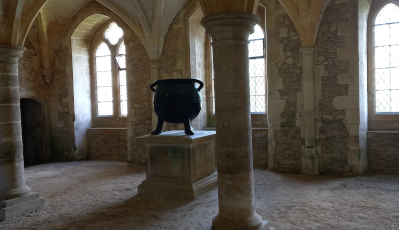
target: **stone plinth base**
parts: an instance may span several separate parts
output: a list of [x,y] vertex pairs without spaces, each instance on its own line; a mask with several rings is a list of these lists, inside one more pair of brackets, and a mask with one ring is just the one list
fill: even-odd
[[147,153],[147,179],[138,186],[138,193],[160,196],[171,199],[193,199],[217,187],[217,178],[215,162],[215,139],[216,135],[215,131],[195,131],[195,135],[185,135],[183,130],[160,133],[160,135],[148,135],[136,138],[137,140],[145,144]]
[[4,201],[0,202],[0,220],[5,220],[11,217],[26,213],[42,207],[44,206],[44,199],[39,197],[39,193],[30,193],[29,195],[17,198]]

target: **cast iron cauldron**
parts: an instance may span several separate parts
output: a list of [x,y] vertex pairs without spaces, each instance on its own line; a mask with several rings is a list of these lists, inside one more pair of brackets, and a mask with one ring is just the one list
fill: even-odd
[[[157,128],[150,134],[157,135],[162,132],[163,122],[178,124],[179,123],[184,123],[185,129],[185,134],[192,135],[194,130],[191,125],[191,120],[197,117],[201,110],[202,102],[202,98],[200,92],[204,85],[202,81],[195,79],[168,79],[164,80],[157,80],[149,87],[155,93],[153,99],[154,110],[158,117]],[[200,84],[199,88],[196,88],[195,83]]]

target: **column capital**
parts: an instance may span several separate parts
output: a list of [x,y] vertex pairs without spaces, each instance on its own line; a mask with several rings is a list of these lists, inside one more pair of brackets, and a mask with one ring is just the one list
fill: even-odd
[[26,49],[26,48],[22,46],[8,45],[0,45],[0,63],[9,63],[16,64],[18,63],[18,59],[23,56],[23,54]]
[[222,14],[218,14],[205,17],[201,20],[201,24],[205,27],[207,35],[212,37],[213,41],[224,40],[248,40],[248,36],[254,32],[254,27],[259,21],[259,17],[253,14],[245,13],[224,13]]

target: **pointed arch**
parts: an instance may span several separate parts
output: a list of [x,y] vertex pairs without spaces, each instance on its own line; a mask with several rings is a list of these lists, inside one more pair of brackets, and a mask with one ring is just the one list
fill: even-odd
[[379,1],[373,1],[369,14],[368,25],[368,102],[369,130],[374,130],[395,131],[399,130],[399,54],[399,43],[395,37],[395,33],[399,28],[399,0],[381,0]]

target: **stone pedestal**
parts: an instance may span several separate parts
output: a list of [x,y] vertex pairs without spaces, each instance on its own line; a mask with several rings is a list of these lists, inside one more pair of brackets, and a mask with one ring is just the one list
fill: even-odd
[[31,189],[25,184],[22,136],[19,87],[18,68],[18,62],[25,49],[23,46],[0,46],[0,221],[10,217],[37,209],[43,206],[44,202],[37,194],[31,193]]
[[255,212],[254,203],[253,170],[252,139],[250,104],[249,69],[248,46],[248,36],[254,32],[254,26],[259,22],[259,18],[253,14],[243,13],[227,13],[208,16],[202,19],[202,24],[206,29],[206,33],[212,37],[215,84],[215,108],[217,139],[217,149],[216,153],[218,174],[219,212],[212,222],[212,227],[217,230],[238,229],[260,229],[262,225],[262,218]]
[[186,135],[182,129],[177,131],[172,131],[164,132],[158,135],[146,135],[137,138],[137,141],[144,143],[146,145],[147,159],[147,179],[138,186],[138,193],[160,196],[171,199],[194,199],[200,195],[209,191],[217,187],[217,176],[215,162],[215,131],[195,131],[195,135]]

